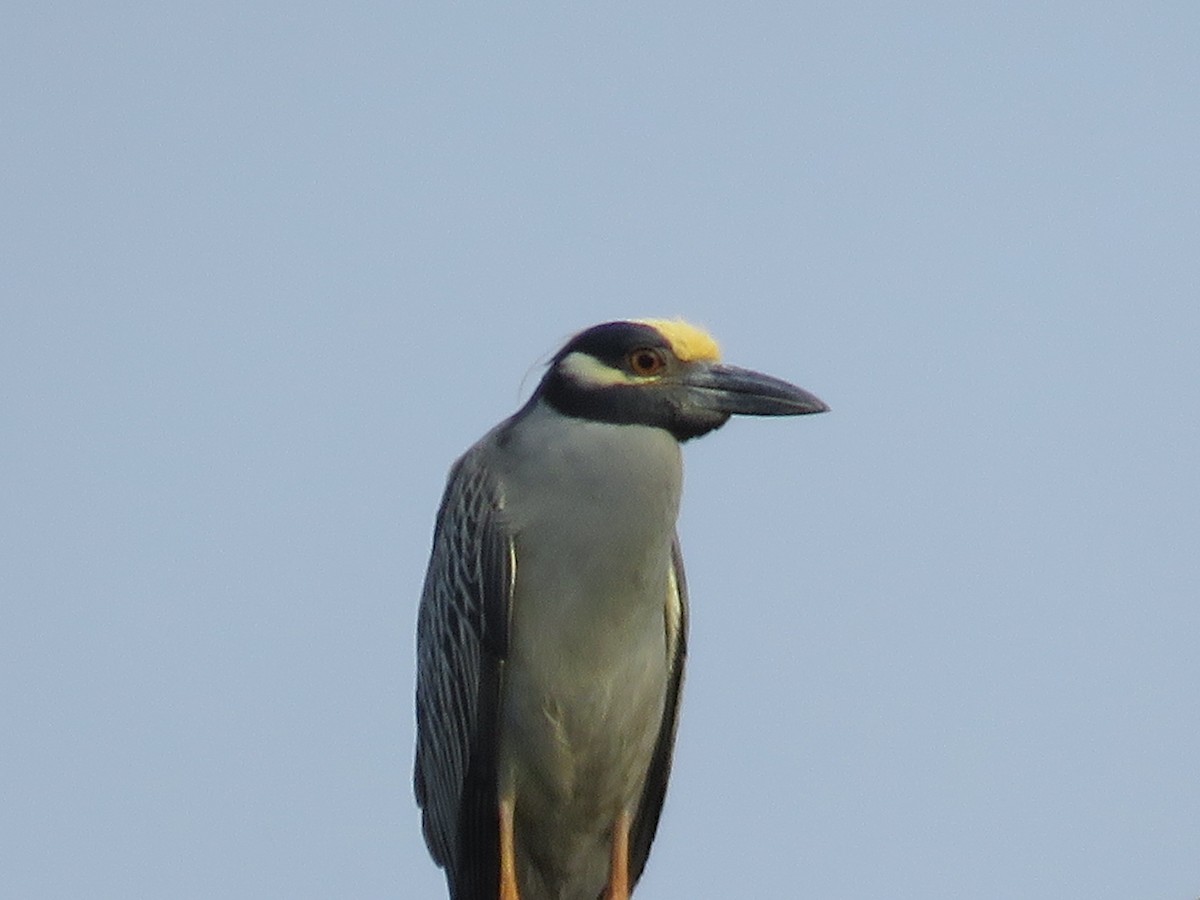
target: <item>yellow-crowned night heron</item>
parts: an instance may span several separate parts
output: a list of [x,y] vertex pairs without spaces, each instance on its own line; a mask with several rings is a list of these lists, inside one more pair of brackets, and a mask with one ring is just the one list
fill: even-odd
[[822,412],[826,404],[794,384],[719,363],[717,345],[705,332],[679,321],[640,320],[604,323],[577,334],[557,353],[529,403],[471,447],[452,469],[438,516],[420,607],[417,642],[417,745],[414,783],[429,851],[446,873],[451,900],[625,900],[645,866],[663,803],[673,751],[685,654],[687,595],[675,527],[681,492],[681,442],[721,427],[732,414],[779,416]]

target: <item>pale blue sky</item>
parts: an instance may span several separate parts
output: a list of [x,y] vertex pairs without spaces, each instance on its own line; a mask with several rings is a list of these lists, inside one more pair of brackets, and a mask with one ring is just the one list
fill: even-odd
[[730,360],[796,381],[830,402],[832,414],[803,420],[739,421],[690,447],[682,530],[693,594],[691,661],[673,789],[639,898],[1193,898],[1200,894],[1200,424],[1200,7],[1193,3],[455,4],[9,3],[0,15],[0,403],[0,894],[25,898],[439,898],[443,880],[426,855],[411,794],[413,628],[434,513],[449,463],[533,388],[541,363],[571,331],[614,316],[681,315],[712,328]]

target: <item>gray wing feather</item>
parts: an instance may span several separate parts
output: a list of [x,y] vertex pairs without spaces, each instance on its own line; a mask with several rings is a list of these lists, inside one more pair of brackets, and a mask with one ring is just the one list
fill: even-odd
[[494,794],[490,809],[481,809],[481,799],[494,779],[495,720],[498,701],[500,663],[507,651],[509,616],[515,570],[512,541],[503,521],[503,497],[472,449],[453,466],[440,508],[418,616],[417,641],[417,742],[414,775],[415,796],[423,812],[423,830],[431,855],[447,872],[453,897],[473,895],[466,883],[487,880],[495,862],[489,818],[495,821]]
[[677,730],[686,659],[688,622],[688,594],[679,541],[676,535],[672,547],[672,593],[666,599],[665,621],[666,625],[666,646],[670,663],[669,678],[662,720],[637,815],[632,825],[630,840],[630,875],[635,883],[641,877],[657,828],[666,794]]

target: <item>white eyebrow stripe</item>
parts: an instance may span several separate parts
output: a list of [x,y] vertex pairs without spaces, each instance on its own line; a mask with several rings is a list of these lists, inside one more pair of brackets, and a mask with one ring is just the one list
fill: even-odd
[[578,383],[598,387],[605,387],[617,385],[634,385],[643,384],[654,379],[634,376],[602,363],[591,355],[578,351],[574,351],[563,358],[558,365],[559,369]]
[[582,352],[576,351],[567,355],[559,364],[559,369],[577,382],[585,385],[604,386],[620,385],[634,383],[633,377],[624,372],[602,363],[594,357]]

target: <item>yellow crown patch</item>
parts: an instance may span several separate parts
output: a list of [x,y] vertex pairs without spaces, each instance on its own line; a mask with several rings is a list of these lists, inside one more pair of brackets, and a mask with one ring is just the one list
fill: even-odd
[[719,346],[713,337],[703,330],[680,319],[636,319],[637,323],[649,326],[660,332],[667,341],[677,358],[684,362],[720,360]]

